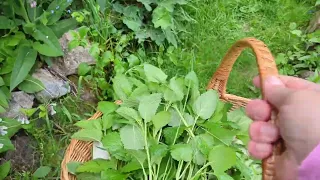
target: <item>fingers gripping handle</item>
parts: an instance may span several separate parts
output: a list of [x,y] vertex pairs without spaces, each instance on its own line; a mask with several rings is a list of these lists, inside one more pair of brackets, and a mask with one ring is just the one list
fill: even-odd
[[[233,66],[233,65],[241,53],[245,48],[251,48],[255,54],[259,72],[260,76],[261,83],[263,84],[265,80],[268,76],[278,76],[278,71],[274,59],[270,51],[267,47],[263,42],[253,38],[247,38],[239,41],[235,43],[227,53],[216,72],[213,76],[208,86],[208,89],[217,89],[220,94],[222,99],[228,100],[226,97],[226,88],[228,79]],[[263,167],[263,180],[275,180],[276,176],[275,163],[276,159],[284,150],[283,141],[278,141],[280,142],[275,143],[272,155],[270,157],[263,160],[262,169]],[[271,118],[271,123],[277,123],[277,113],[274,111]],[[262,94],[264,99],[264,90],[262,87]]]

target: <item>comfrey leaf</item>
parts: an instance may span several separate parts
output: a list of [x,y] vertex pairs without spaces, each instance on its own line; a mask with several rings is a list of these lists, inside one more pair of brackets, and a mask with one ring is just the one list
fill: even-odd
[[219,97],[216,91],[212,90],[208,90],[207,92],[203,94],[194,102],[193,107],[194,112],[203,119],[209,119],[213,114],[217,105]]
[[125,149],[130,149],[135,150],[144,149],[144,140],[142,132],[140,128],[136,126],[132,125],[126,125],[120,129],[120,134],[121,140],[123,144]]
[[162,95],[163,94],[157,93],[156,94],[152,94],[147,96],[142,97],[140,101],[138,109],[141,116],[146,122],[149,122],[155,114],[156,113],[161,101]]

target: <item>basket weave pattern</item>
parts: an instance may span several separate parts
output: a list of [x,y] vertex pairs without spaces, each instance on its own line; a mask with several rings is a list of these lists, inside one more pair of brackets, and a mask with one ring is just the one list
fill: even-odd
[[[213,75],[206,89],[214,89],[218,91],[222,101],[229,102],[233,104],[233,109],[246,106],[250,99],[245,98],[226,93],[227,82],[234,63],[245,48],[251,48],[255,54],[258,67],[260,75],[260,79],[262,83],[263,83],[267,76],[273,75],[276,76],[278,75],[278,71],[273,57],[271,53],[267,47],[264,43],[256,39],[252,38],[247,38],[239,41],[234,44],[229,50],[225,56],[216,72]],[[73,139],[67,149],[65,155],[63,162],[62,161],[61,178],[63,180],[75,180],[76,178],[72,174],[68,173],[66,165],[69,162],[73,161],[84,162],[88,161],[92,159],[92,143],[84,142]],[[275,162],[277,157],[284,151],[284,147],[282,141],[278,141],[274,146],[273,154],[268,158],[264,160],[262,164],[263,172],[263,180],[276,180]],[[102,115],[99,111],[95,114],[90,119],[96,119]],[[275,123],[277,122],[275,113],[274,112],[271,118],[271,123]],[[262,95],[264,94],[262,88]]]

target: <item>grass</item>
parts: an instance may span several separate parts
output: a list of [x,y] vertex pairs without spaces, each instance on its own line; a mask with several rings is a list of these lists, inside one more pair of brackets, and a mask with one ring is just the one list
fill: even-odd
[[[221,0],[199,0],[190,7],[191,15],[195,20],[196,24],[191,24],[188,28],[189,33],[186,35],[184,47],[186,52],[195,51],[195,57],[194,68],[198,75],[203,87],[205,87],[210,78],[217,68],[222,58],[233,43],[240,39],[247,37],[254,37],[263,41],[268,45],[274,55],[280,52],[285,52],[289,50],[293,41],[288,27],[291,23],[296,22],[300,28],[306,26],[311,16],[308,12],[315,3],[308,1],[282,0],[235,0],[231,1]],[[246,50],[239,58],[234,67],[228,82],[228,89],[229,93],[235,94],[246,97],[255,97],[258,95],[247,87],[251,86],[251,79],[258,74],[254,56],[251,51]],[[187,58],[186,61],[192,61]]]

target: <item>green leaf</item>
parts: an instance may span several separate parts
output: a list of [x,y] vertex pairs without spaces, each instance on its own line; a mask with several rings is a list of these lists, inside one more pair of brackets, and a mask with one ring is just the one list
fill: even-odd
[[78,24],[78,23],[74,18],[71,18],[67,19],[63,19],[54,24],[50,26],[49,26],[52,31],[53,31],[57,38],[59,38],[63,36],[63,34],[64,34],[70,30],[72,30],[76,28]]
[[118,107],[115,103],[111,102],[104,101],[100,101],[98,104],[98,110],[102,112],[105,115],[109,114],[115,111]]
[[78,31],[80,38],[81,39],[82,39],[86,37],[88,32],[89,32],[90,29],[88,27],[84,26],[83,26],[79,28],[78,27]]
[[175,139],[179,138],[182,134],[184,130],[184,128],[182,127],[170,127],[163,129],[163,133],[165,140],[166,144],[170,145],[174,143],[175,141]]
[[140,61],[138,57],[132,54],[131,53],[129,57],[127,57],[127,61],[129,62],[129,67],[133,67],[133,66],[141,64],[140,63]]
[[51,168],[47,166],[42,166],[40,167],[33,173],[33,177],[39,178],[43,178],[47,176],[51,170]]
[[171,116],[170,112],[166,111],[160,111],[162,112],[158,112],[152,119],[152,122],[155,128],[155,129],[156,134],[159,130],[165,126],[170,122]]
[[134,109],[126,107],[121,107],[117,109],[116,112],[120,115],[126,119],[135,122],[133,121],[137,121],[141,120],[140,116],[139,116],[137,111]]
[[39,80],[31,76],[27,76],[27,77],[23,82],[18,85],[18,89],[27,93],[35,93],[43,90],[44,88],[45,90],[44,84]]
[[125,149],[130,149],[135,150],[144,149],[144,138],[141,130],[139,127],[131,125],[126,125],[120,129],[120,133],[121,141],[123,144]]
[[114,115],[110,114],[104,114],[102,117],[101,122],[102,120],[102,130],[106,130],[112,127],[114,119],[115,119]]
[[157,93],[156,94],[152,94],[147,96],[142,97],[140,100],[139,106],[138,109],[139,112],[141,117],[147,122],[149,122],[156,113],[161,101],[162,95],[163,94]]
[[102,138],[102,143],[103,145],[111,155],[111,156],[117,158],[115,159],[125,160],[127,159],[126,156],[123,145],[121,141],[120,134],[117,132],[110,132],[112,133],[107,133],[107,135]]
[[196,136],[195,140],[197,144],[197,148],[205,155],[209,155],[209,153],[212,148],[214,144],[214,139],[211,135],[207,134],[201,134],[197,136]]
[[84,76],[89,72],[91,72],[89,71],[93,68],[87,64],[88,63],[83,62],[79,64],[78,69],[78,75],[80,76]]
[[76,175],[77,180],[89,180],[87,179],[94,180],[101,180],[101,176],[100,173],[80,173]]
[[236,110],[235,110],[228,113],[228,118],[227,118],[228,120],[233,122],[237,124],[240,128],[240,131],[243,132],[247,132],[251,123],[252,123],[252,120],[246,115],[245,111],[241,108]]
[[127,25],[128,28],[134,31],[139,31],[141,26],[142,26],[142,21],[140,19],[131,17],[124,17],[123,19],[123,23]]
[[5,16],[0,16],[0,29],[11,29],[15,27],[15,25],[14,21],[10,19]]
[[91,160],[79,166],[76,170],[77,173],[81,173],[85,172],[96,173],[104,171],[106,169],[116,169],[116,161],[112,160],[98,159],[94,159],[96,160]]
[[144,71],[146,76],[148,80],[148,81],[158,83],[164,83],[166,81],[167,77],[167,75],[160,69],[152,65],[148,64],[144,64]]
[[9,106],[6,94],[1,90],[0,91],[0,106],[3,106],[5,108],[9,108]]
[[13,69],[11,76],[10,83],[10,91],[11,91],[23,81],[27,76],[29,72],[35,63],[37,55],[37,52],[34,50],[28,47],[21,47],[20,49],[19,47],[18,53]]
[[161,161],[167,154],[169,150],[167,145],[163,144],[157,144],[155,145],[151,145],[150,148],[151,164],[155,164],[154,163],[159,165]]
[[48,25],[50,25],[56,23],[61,17],[68,7],[72,4],[72,0],[66,1],[68,0],[55,0],[51,2],[51,3],[48,7],[47,12],[51,14],[49,15],[48,20]]
[[168,125],[174,127],[180,127],[178,126],[182,125],[182,121],[180,116],[176,110],[174,109],[170,109],[169,111],[171,115],[170,121]]
[[203,94],[199,97],[198,98],[193,105],[193,109],[195,113],[203,119],[209,119],[213,114],[217,105],[219,97],[216,91],[212,90],[208,90],[207,92]]
[[234,139],[234,138],[238,133],[238,131],[234,131],[226,129],[215,123],[209,122],[204,125],[204,127],[206,127],[212,136],[226,145],[231,145],[231,144]]
[[170,89],[174,92],[177,98],[177,101],[179,101],[183,100],[184,96],[184,80],[182,78],[178,78],[174,77],[175,78],[170,79],[170,81],[169,85]]
[[188,87],[190,83],[191,87],[194,87],[198,89],[199,85],[199,81],[197,76],[195,72],[194,71],[190,71],[185,77],[185,83]]
[[68,172],[74,175],[76,175],[76,170],[81,164],[81,163],[76,161],[72,161],[68,163],[67,164],[67,168]]
[[176,48],[178,47],[178,43],[177,42],[175,33],[169,28],[168,28],[164,31],[167,41],[168,39],[169,44],[170,43]]
[[147,158],[147,155],[144,151],[140,150],[127,150],[128,154],[129,154],[136,160],[141,164],[145,164],[144,163]]
[[15,134],[21,129],[21,123],[15,119],[7,118],[2,118],[2,122],[0,124],[5,126],[8,127],[7,132],[8,132],[5,136],[9,138],[10,138]]
[[79,131],[74,134],[73,134],[71,138],[84,141],[100,141],[103,135],[102,132],[96,129],[83,129]]
[[140,163],[136,160],[135,159],[125,165],[119,170],[123,173],[131,172],[137,170],[142,169],[142,167]]
[[151,0],[136,0],[139,2],[143,3],[143,4],[147,10],[147,11],[151,11],[152,9],[153,8],[149,5],[155,1]]
[[11,162],[12,161],[8,161],[6,162],[1,165],[0,166],[0,179],[5,179],[9,173],[10,172]]
[[233,166],[236,165],[236,152],[232,149],[223,145],[221,145],[213,147],[209,154],[209,162],[210,162],[215,174],[219,174],[229,169]]
[[[5,152],[9,150],[13,150],[15,149],[14,146],[9,138],[5,136],[0,136],[0,144],[3,144],[3,146],[4,147],[0,148],[0,153],[1,153]],[[1,167],[0,170],[1,172]],[[0,176],[1,178],[1,174]]]
[[81,128],[86,129],[94,129],[100,131],[102,130],[101,119],[96,119],[92,120],[84,120],[78,121],[75,125]]
[[152,16],[152,21],[155,27],[156,28],[160,27],[164,30],[170,27],[171,29],[173,26],[173,19],[171,13],[164,7],[159,6],[155,9],[154,10]]
[[59,42],[58,39],[54,33],[49,27],[45,26],[42,24],[38,24],[36,27],[36,29],[31,35],[37,40],[39,41],[35,42],[34,41],[33,48],[36,50],[41,54],[46,56],[53,57],[63,56],[64,54],[61,47]]
[[178,161],[182,161],[189,162],[192,160],[193,154],[193,150],[190,144],[176,144],[172,146],[170,151],[172,158]]
[[125,75],[116,75],[113,80],[113,88],[117,97],[121,99],[122,100],[127,99],[127,95],[128,96],[131,94],[132,90],[132,85],[128,79]]
[[123,180],[127,179],[128,175],[127,174],[123,174],[117,170],[113,170],[109,169],[104,171],[101,173],[101,180]]

